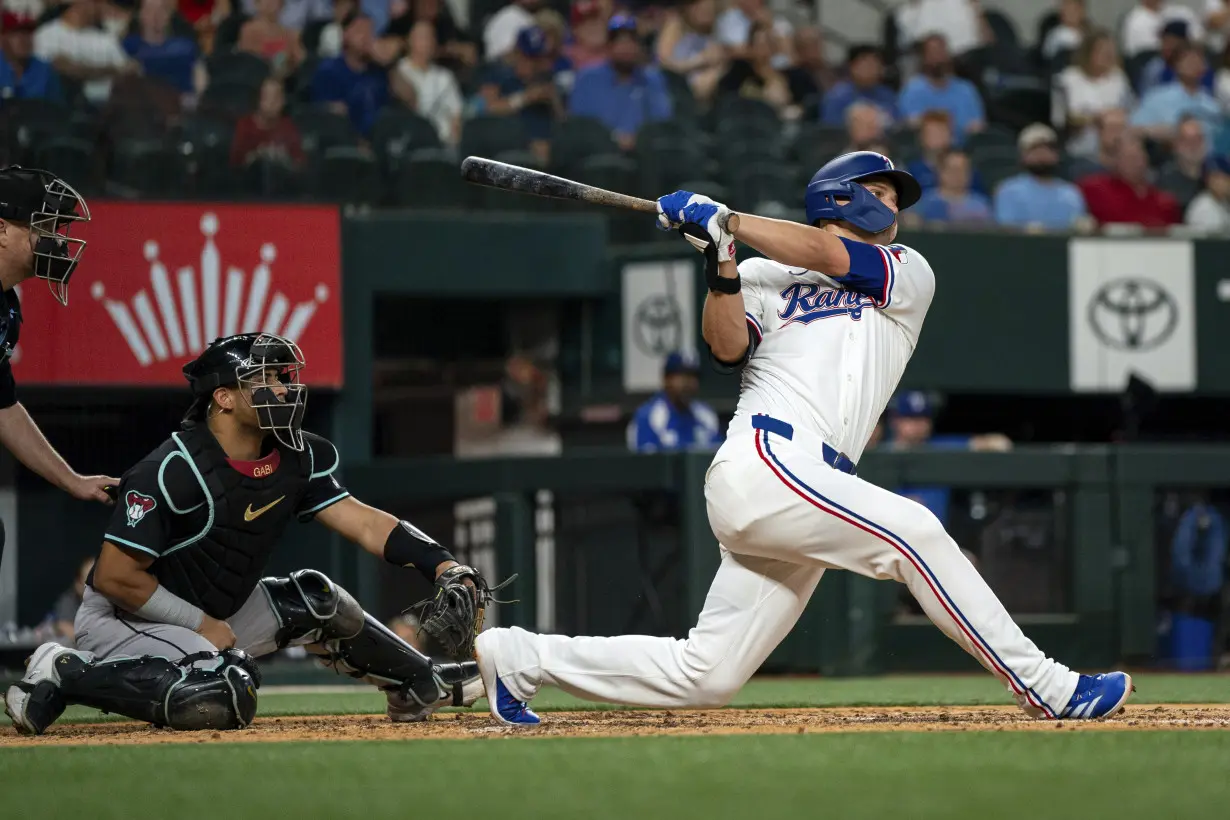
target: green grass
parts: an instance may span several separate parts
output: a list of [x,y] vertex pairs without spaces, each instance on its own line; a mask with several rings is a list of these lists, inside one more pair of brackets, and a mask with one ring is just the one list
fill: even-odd
[[180,820],[269,820],[273,818],[346,818],[410,820],[443,816],[546,820],[688,820],[838,818],[1028,820],[1197,818],[1223,816],[1230,801],[1230,732],[1077,732],[1058,729],[1052,732],[856,734],[595,739],[491,739],[486,741],[230,744],[118,747],[23,748],[0,751],[0,784],[12,817],[71,820],[170,816]]
[[[767,707],[1012,704],[1004,688],[988,674],[963,676],[904,676],[869,678],[758,678],[750,682],[736,697],[732,705],[742,707]],[[356,686],[351,693],[270,693],[261,695],[259,713],[264,716],[316,714],[364,714],[384,711],[384,697],[367,686]],[[1132,702],[1136,704],[1159,703],[1213,703],[1230,702],[1230,675],[1143,674],[1133,676],[1138,690]],[[593,709],[614,707],[586,703],[552,688],[546,688],[534,702],[535,710]],[[61,720],[82,721],[110,719],[85,707],[72,707]]]

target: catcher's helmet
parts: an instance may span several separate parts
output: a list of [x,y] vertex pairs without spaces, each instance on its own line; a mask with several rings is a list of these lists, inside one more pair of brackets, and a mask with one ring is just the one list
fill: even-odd
[[47,282],[54,296],[62,305],[67,304],[68,284],[86,246],[86,240],[68,236],[72,223],[90,221],[90,213],[85,201],[71,186],[50,172],[13,165],[0,169],[0,219],[28,223],[34,237],[34,276]]
[[[805,201],[808,223],[813,224],[819,220],[835,220],[844,221],[866,231],[877,233],[890,227],[896,219],[893,212],[864,187],[858,183],[872,177],[886,178],[897,190],[899,211],[916,204],[921,196],[921,187],[912,175],[905,171],[896,169],[891,160],[879,153],[868,151],[858,151],[839,156],[824,165],[813,177],[806,190]],[[839,198],[849,200],[843,204],[836,202]]]
[[[279,442],[294,450],[302,450],[304,446],[301,428],[306,405],[307,389],[298,379],[305,364],[303,353],[293,341],[272,333],[234,335],[217,339],[194,360],[186,364],[182,371],[189,383],[195,398],[185,417],[187,421],[200,421],[204,417],[214,391],[221,386],[239,388],[257,413],[260,428],[272,432]],[[284,389],[281,397],[273,388],[275,379]]]

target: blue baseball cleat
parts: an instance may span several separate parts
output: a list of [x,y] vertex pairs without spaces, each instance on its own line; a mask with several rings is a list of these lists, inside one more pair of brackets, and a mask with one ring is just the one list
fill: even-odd
[[504,725],[522,727],[537,725],[541,722],[539,716],[529,708],[528,703],[517,699],[506,687],[497,674],[490,640],[484,642],[481,634],[478,643],[487,645],[476,650],[476,658],[487,696],[490,712],[497,722]]
[[1089,720],[1108,718],[1118,713],[1123,707],[1135,688],[1129,675],[1120,671],[1095,675],[1080,675],[1077,687],[1065,708],[1058,714],[1057,718]]

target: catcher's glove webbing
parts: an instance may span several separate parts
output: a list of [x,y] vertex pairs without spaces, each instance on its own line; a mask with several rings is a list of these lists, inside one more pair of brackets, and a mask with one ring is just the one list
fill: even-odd
[[490,587],[479,571],[471,566],[457,565],[445,571],[435,580],[435,595],[414,605],[411,609],[417,611],[421,631],[425,632],[439,644],[448,657],[463,660],[473,657],[475,639],[482,629],[486,606],[490,603],[512,603],[516,601],[502,601],[494,597],[493,593],[503,588],[517,578],[515,574],[495,587]]

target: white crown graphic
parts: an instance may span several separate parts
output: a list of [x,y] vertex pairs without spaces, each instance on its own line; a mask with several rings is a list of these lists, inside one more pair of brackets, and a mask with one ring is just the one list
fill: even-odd
[[153,299],[144,287],[128,303],[106,298],[103,282],[91,284],[91,295],[102,303],[141,366],[200,352],[215,338],[247,332],[270,332],[297,341],[311,320],[318,306],[328,300],[330,290],[323,284],[317,284],[313,299],[293,305],[285,294],[277,290],[265,305],[271,289],[271,265],[277,256],[276,247],[270,242],[260,246],[260,260],[249,278],[241,268],[228,266],[223,287],[222,264],[214,239],[220,226],[216,214],[208,211],[201,216],[200,229],[205,239],[198,271],[190,266],[180,267],[175,276],[177,290],[173,290],[169,272],[159,257],[160,249],[156,240],[146,240],[143,253],[150,264],[150,288]]

